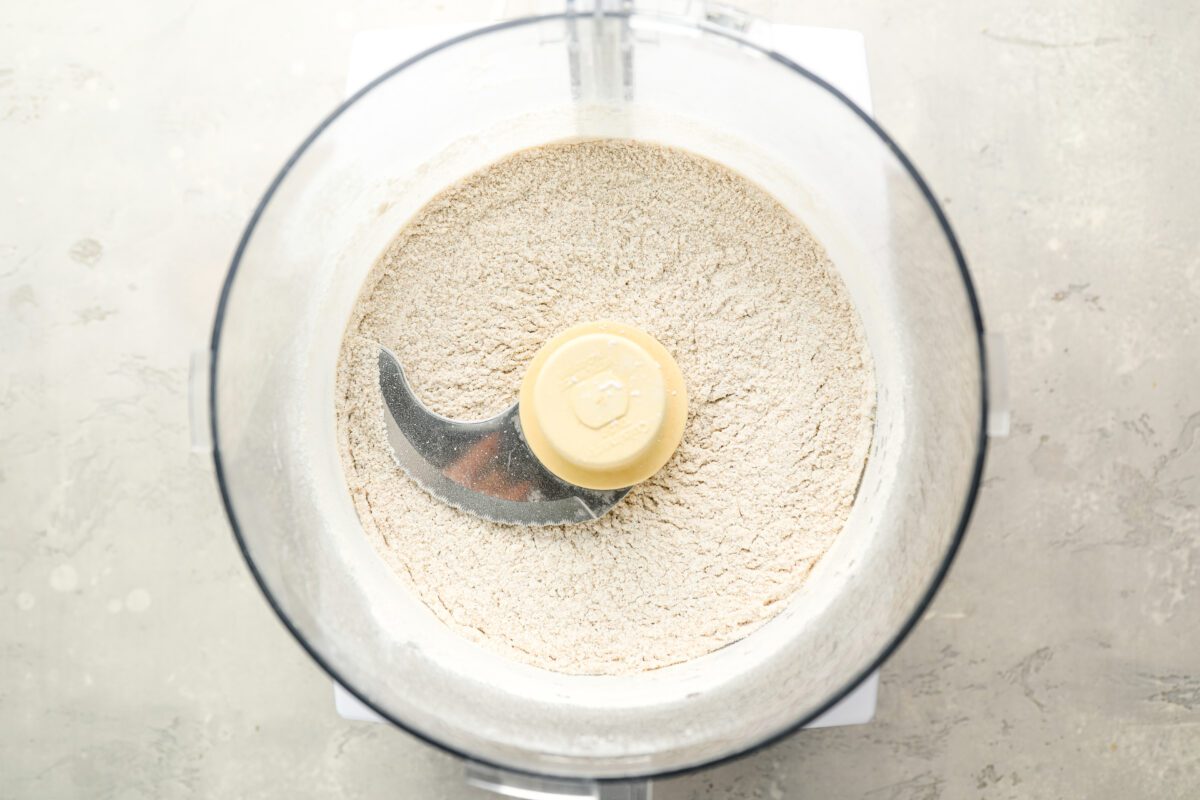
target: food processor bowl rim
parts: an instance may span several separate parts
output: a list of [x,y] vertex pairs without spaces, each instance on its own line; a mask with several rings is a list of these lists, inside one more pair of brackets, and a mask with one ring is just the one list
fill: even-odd
[[391,724],[423,741],[459,758],[517,774],[603,782],[623,782],[683,775],[749,756],[790,736],[836,706],[891,657],[921,619],[947,575],[964,538],[978,496],[987,452],[988,377],[982,313],[962,249],[940,204],[919,171],[886,131],[842,91],[786,56],[728,29],[688,19],[628,10],[604,10],[602,16],[619,18],[646,17],[718,36],[755,51],[826,90],[862,120],[899,161],[929,205],[951,249],[961,277],[974,322],[980,370],[980,403],[976,455],[970,482],[955,531],[943,559],[921,597],[895,635],[867,665],[811,712],[737,751],[713,759],[655,772],[631,772],[625,775],[596,777],[576,772],[544,772],[519,765],[501,763],[461,750],[391,715],[350,682],[306,640],[276,600],[253,561],[237,520],[223,468],[218,434],[217,379],[223,321],[236,274],[246,248],[262,214],[285,178],[308,149],[342,114],[379,85],[413,65],[437,53],[480,36],[557,19],[596,17],[596,12],[565,12],[521,17],[486,25],[447,39],[395,65],[362,87],[326,116],[287,159],[256,206],[237,245],[218,299],[211,336],[208,398],[214,467],[221,498],[237,543],[254,580],[278,618],[309,656],[337,683]]

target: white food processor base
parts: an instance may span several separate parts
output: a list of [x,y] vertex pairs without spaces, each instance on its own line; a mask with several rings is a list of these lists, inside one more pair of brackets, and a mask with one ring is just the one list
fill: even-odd
[[[807,729],[865,724],[872,720],[876,707],[878,680],[878,672],[874,672],[840,702],[805,727]],[[383,718],[372,710],[339,684],[334,683],[334,702],[337,713],[344,719],[367,722],[387,722]]]
[[[753,37],[796,61],[835,86],[866,112],[872,112],[864,39],[858,31],[787,25],[773,25],[757,19],[738,18],[729,20],[744,32],[753,27]],[[431,46],[477,27],[475,25],[416,25],[401,29],[358,32],[352,42],[346,87],[348,97],[389,68]],[[546,780],[512,775],[489,767],[467,763],[466,780],[472,785],[512,797],[587,797],[611,800],[649,800],[651,788],[648,780],[623,784]],[[869,676],[841,702],[807,725],[807,729],[864,724],[872,720],[876,709],[878,672]],[[366,722],[386,721],[340,685],[333,685],[336,712],[345,719]]]

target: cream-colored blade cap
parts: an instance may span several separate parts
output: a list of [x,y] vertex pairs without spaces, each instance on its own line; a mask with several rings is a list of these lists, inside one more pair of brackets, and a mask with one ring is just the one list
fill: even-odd
[[680,443],[687,414],[687,396],[681,372],[669,352],[648,333],[618,322],[591,322],[572,327],[547,342],[530,363],[521,388],[519,404],[521,427],[531,451],[548,470],[566,482],[590,489],[612,489],[634,485],[651,476],[665,464]]

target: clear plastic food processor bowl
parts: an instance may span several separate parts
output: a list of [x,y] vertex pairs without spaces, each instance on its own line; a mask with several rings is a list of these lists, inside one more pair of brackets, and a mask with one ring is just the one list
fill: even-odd
[[[618,13],[534,17],[501,23],[449,41],[391,69],[340,107],[310,135],[277,176],[246,230],[221,297],[212,342],[210,410],[216,468],[228,514],[252,571],[275,610],[303,646],[336,680],[397,726],[477,762],[546,775],[612,778],[669,773],[745,753],[808,722],[848,693],[893,650],[927,605],[959,542],[977,489],[983,456],[986,405],[981,320],[963,259],[941,210],[911,164],[878,126],[837,91],[793,62],[710,20]],[[561,675],[507,660],[458,637],[403,588],[371,547],[356,517],[340,468],[335,435],[335,365],[346,322],[368,271],[389,240],[410,216],[446,185],[515,150],[564,138],[631,137],[685,148],[730,166],[767,189],[798,216],[827,247],[861,315],[875,363],[879,411],[868,465],[847,526],[799,592],[775,619],[735,644],[683,664],[623,677]]]

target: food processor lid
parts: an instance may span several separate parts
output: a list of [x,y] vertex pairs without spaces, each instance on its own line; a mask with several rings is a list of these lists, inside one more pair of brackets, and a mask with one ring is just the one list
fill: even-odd
[[[630,12],[604,12],[588,19],[562,14],[508,21],[454,38],[387,71],[340,107],[306,140],[272,184],[244,234],[223,289],[214,325],[209,397],[216,471],[226,509],[248,565],[273,608],[296,638],[335,680],[388,720],[426,740],[471,759],[519,771],[612,778],[673,773],[741,755],[786,735],[827,710],[879,666],[915,624],[944,576],[964,532],[978,488],[986,444],[987,392],[980,312],[961,251],[936,200],[910,162],[876,123],[830,84],[781,55],[711,22],[643,17]],[[856,658],[857,669],[842,673],[834,688],[782,721],[751,722],[735,736],[699,746],[707,732],[688,728],[677,731],[681,744],[661,757],[636,753],[637,743],[626,756],[613,755],[611,740],[596,739],[596,750],[608,754],[594,761],[585,756],[592,746],[585,740],[554,747],[492,742],[485,731],[481,737],[439,723],[434,717],[402,714],[394,703],[408,702],[399,695],[387,700],[362,674],[370,666],[355,662],[345,643],[345,634],[333,633],[339,624],[357,625],[355,618],[322,619],[312,600],[333,587],[290,580],[281,554],[312,543],[296,541],[279,544],[255,506],[265,493],[251,490],[246,481],[261,463],[257,442],[246,425],[269,407],[264,394],[244,389],[259,388],[252,367],[265,356],[246,345],[245,296],[254,289],[249,265],[258,266],[258,238],[272,221],[272,209],[288,191],[289,181],[302,180],[307,159],[342,117],[390,80],[455,47],[509,31],[541,25],[597,26],[602,18],[619,22],[648,21],[647,30],[664,38],[681,31],[735,45],[740,54],[767,61],[826,93],[866,130],[903,184],[908,212],[927,220],[940,239],[933,247],[956,273],[963,302],[962,329],[970,343],[950,343],[963,371],[977,379],[963,387],[960,413],[967,437],[953,443],[971,455],[945,491],[956,497],[930,524],[946,528],[931,552],[937,552],[929,570],[913,577],[916,588],[908,588],[900,623],[870,645],[871,656]],[[610,716],[617,726],[647,719],[634,704],[617,710],[568,704],[545,710],[542,720],[561,719],[564,731],[575,730],[576,718],[599,730]],[[754,701],[754,683],[733,683],[690,701],[689,709],[716,698]],[[270,491],[288,495],[294,465],[284,461]],[[679,719],[684,706],[667,704],[653,711],[664,721]],[[735,646],[711,662],[731,666],[744,654]],[[409,665],[410,651],[378,659],[380,665],[395,657]],[[277,365],[295,368],[302,362],[288,354]],[[490,691],[495,687],[456,685],[451,690]],[[299,510],[285,522],[303,525],[305,516]],[[783,697],[791,688],[786,680],[775,685]],[[840,575],[837,579],[852,584],[854,575]],[[624,682],[604,683],[615,691]]]

